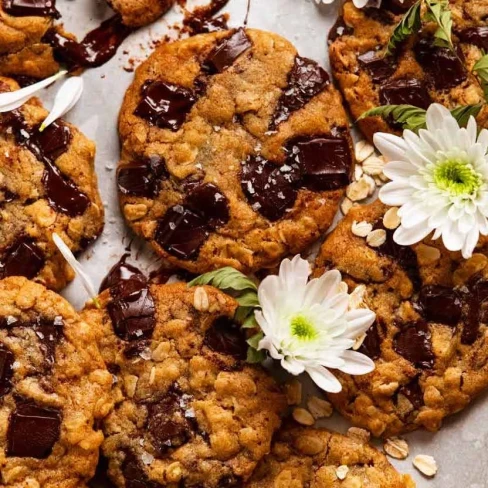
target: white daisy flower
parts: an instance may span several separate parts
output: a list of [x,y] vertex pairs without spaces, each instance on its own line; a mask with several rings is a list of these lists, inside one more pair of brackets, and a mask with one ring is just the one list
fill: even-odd
[[441,237],[446,248],[451,251],[462,251],[463,258],[471,257],[480,235],[488,235],[488,130],[482,129],[479,133],[475,119],[471,117],[466,128],[461,128],[448,109],[438,104],[432,104],[426,114],[427,129],[421,129],[418,135],[408,130],[404,131],[403,137],[382,133],[375,134],[373,141],[388,161],[384,168],[384,174],[392,180],[380,189],[379,199],[387,205],[400,207],[401,226],[394,232],[394,241],[401,245],[411,245],[419,242],[433,232],[433,240]]
[[297,256],[291,261],[287,259],[282,262],[278,276],[267,276],[260,285],[257,293],[262,310],[255,312],[255,317],[264,335],[258,346],[258,350],[267,350],[275,360],[280,360],[282,367],[295,376],[307,372],[315,383],[323,390],[335,393],[341,391],[341,384],[327,368],[337,369],[351,375],[361,375],[371,372],[374,368],[374,362],[367,356],[349,349],[354,345],[356,338],[362,335],[374,322],[375,314],[367,308],[350,309],[347,287],[342,281],[341,273],[336,270],[326,272],[322,277],[309,281],[310,267],[308,262]]

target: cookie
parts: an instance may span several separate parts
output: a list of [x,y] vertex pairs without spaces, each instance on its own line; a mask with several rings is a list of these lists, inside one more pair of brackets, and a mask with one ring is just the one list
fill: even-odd
[[239,486],[250,477],[257,463],[269,452],[272,435],[280,424],[280,416],[286,408],[286,401],[272,378],[259,367],[245,363],[247,345],[240,329],[231,322],[237,303],[230,297],[211,287],[190,288],[184,283],[169,285],[149,285],[142,275],[137,273],[115,284],[99,296],[101,309],[89,305],[81,315],[97,330],[99,346],[108,368],[114,375],[115,408],[105,420],[103,426],[105,437],[103,452],[109,462],[109,474],[116,486],[123,488],[147,487],[210,488]]
[[347,119],[338,94],[325,71],[313,61],[299,56],[291,43],[274,34],[248,28],[196,36],[186,40],[162,45],[136,72],[135,79],[126,94],[120,114],[119,128],[122,145],[122,153],[118,173],[118,185],[122,210],[131,228],[148,241],[160,255],[172,264],[194,273],[199,273],[224,266],[232,266],[244,272],[273,267],[286,255],[300,253],[330,226],[350,177],[352,149]]
[[[387,208],[378,202],[368,206],[353,208],[324,243],[317,260],[316,277],[332,267],[341,271],[351,289],[360,286],[364,304],[377,313],[377,320],[368,332],[359,350],[375,361],[376,370],[366,376],[353,376],[336,373],[343,386],[342,393],[330,395],[330,399],[338,410],[355,424],[371,431],[374,435],[388,437],[423,427],[431,431],[439,429],[444,418],[463,409],[480,393],[488,387],[488,256],[488,241],[482,237],[472,258],[464,261],[460,252],[448,252],[439,241],[426,240],[411,247],[397,245],[393,240],[393,231],[384,228],[382,220]],[[376,247],[369,246],[364,238],[355,236],[351,229],[353,222],[370,222],[375,229],[385,229],[387,241]]]
[[[450,0],[453,23],[453,39],[456,55],[449,49],[434,46],[433,34],[437,27],[431,23],[424,24],[421,30],[401,44],[392,56],[383,56],[392,32],[408,10],[415,2],[411,0],[393,0],[383,1],[381,8],[356,9],[352,1],[348,0],[344,5],[342,15],[330,32],[329,41],[329,52],[334,76],[354,118],[358,119],[366,111],[382,105],[412,105],[425,109],[432,103],[440,103],[452,109],[460,106],[484,103],[483,89],[471,70],[482,55],[482,50],[488,48],[488,30],[486,23],[488,0]],[[395,132],[400,128],[393,122],[386,122],[378,117],[369,117],[358,122],[359,127],[370,140],[375,132]],[[488,128],[488,109],[484,108],[478,117],[479,124]]]
[[124,24],[128,26],[137,27],[149,24],[155,21],[170,9],[174,2],[174,0],[107,0],[109,4],[121,17]]
[[112,379],[99,353],[92,330],[63,298],[24,278],[17,277],[0,280],[0,486],[7,488],[35,487],[52,488],[80,488],[94,474],[103,435],[96,425],[110,410],[113,404],[110,395]]
[[0,0],[0,75],[7,76],[24,76],[41,79],[55,74],[59,69],[59,65],[54,58],[52,47],[42,39],[53,25],[55,19],[59,18],[60,14],[55,7],[55,0],[44,0],[33,2],[24,2],[17,0]]
[[[51,239],[53,232],[59,234],[73,252],[80,252],[102,232],[104,218],[104,212],[98,189],[94,165],[95,145],[73,126],[60,119],[41,132],[37,129],[48,113],[38,100],[34,98],[17,110],[0,114],[0,279],[10,276],[23,276],[41,283],[52,289],[60,290],[75,276]],[[11,80],[0,77],[0,91],[16,90],[19,86]]]
[[399,474],[382,453],[356,437],[342,435],[323,430],[288,425],[278,433],[272,447],[272,451],[258,466],[250,482],[245,485],[246,488],[326,488],[346,487],[397,488],[414,488],[415,484],[409,475]]

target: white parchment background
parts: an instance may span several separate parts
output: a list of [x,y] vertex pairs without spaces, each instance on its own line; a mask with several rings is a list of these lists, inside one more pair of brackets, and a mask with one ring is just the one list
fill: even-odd
[[[132,237],[126,228],[120,214],[116,195],[115,173],[119,152],[117,132],[117,117],[124,93],[134,75],[123,70],[131,57],[141,60],[149,55],[151,42],[172,31],[168,28],[182,17],[176,10],[157,23],[136,32],[127,39],[115,57],[102,67],[84,72],[85,90],[80,102],[67,117],[89,137],[96,141],[97,149],[96,165],[100,188],[106,211],[106,222],[104,234],[81,259],[97,287],[110,268],[119,258]],[[406,461],[394,462],[400,471],[411,473],[420,488],[488,488],[488,397],[485,395],[477,400],[470,408],[448,420],[442,430],[436,434],[417,432],[407,436],[411,452],[410,456]],[[252,0],[248,26],[277,32],[295,43],[301,55],[318,60],[325,68],[329,66],[326,45],[327,34],[336,17],[338,5],[318,7],[312,0]],[[66,28],[81,37],[112,13],[103,0],[57,0]],[[439,466],[439,473],[431,480],[426,479],[413,468],[411,461],[416,454],[429,454],[435,457]],[[226,10],[231,16],[230,25],[237,26],[243,23],[248,0],[231,0]],[[87,297],[79,281],[75,280],[66,290],[65,295],[77,309],[81,308]],[[139,254],[137,265],[144,269],[157,267],[156,259],[150,252],[142,253],[144,246],[136,241],[132,247],[133,255]],[[327,427],[344,432],[349,425],[336,415],[324,423]],[[56,88],[52,87],[41,96],[49,107]],[[306,388],[306,393],[311,393],[313,389]]]

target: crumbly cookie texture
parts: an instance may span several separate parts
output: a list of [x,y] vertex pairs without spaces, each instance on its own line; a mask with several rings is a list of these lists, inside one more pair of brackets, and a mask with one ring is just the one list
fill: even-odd
[[350,177],[353,154],[347,119],[338,94],[325,71],[313,61],[300,57],[289,42],[274,34],[248,28],[196,36],[184,41],[164,44],[136,71],[134,82],[127,92],[120,114],[119,128],[122,145],[122,157],[117,175],[122,210],[130,226],[151,243],[157,252],[173,264],[197,273],[225,266],[232,266],[245,272],[274,267],[285,255],[300,253],[330,226]]
[[[488,386],[488,334],[486,309],[488,301],[488,247],[486,239],[482,238],[472,258],[464,261],[460,252],[448,252],[440,242],[427,239],[411,247],[399,246],[393,240],[393,231],[384,227],[384,216],[388,208],[377,202],[368,206],[353,208],[324,243],[317,259],[315,275],[319,277],[326,269],[335,268],[341,271],[351,289],[362,286],[363,303],[377,313],[377,320],[368,332],[359,350],[376,361],[376,370],[366,376],[353,376],[337,373],[343,387],[342,393],[330,395],[330,400],[341,413],[355,424],[371,431],[374,435],[387,437],[423,427],[431,431],[439,429],[444,418],[461,410],[477,395]],[[380,245],[367,244],[367,238],[354,235],[352,230],[354,222],[366,222],[372,224],[375,230],[385,230],[386,240]]]
[[[64,287],[75,275],[52,241],[52,233],[57,232],[74,252],[80,252],[102,232],[104,218],[104,211],[98,190],[94,165],[95,145],[73,126],[61,120],[54,123],[42,132],[38,130],[47,113],[38,99],[34,98],[15,111],[0,114],[0,279],[9,276],[24,276],[39,282],[52,289],[58,290]],[[10,79],[0,77],[0,92],[18,89],[18,85]]]
[[323,430],[297,427],[290,425],[281,430],[274,441],[271,452],[259,465],[246,488],[288,488],[325,487],[329,488],[342,487],[407,488],[414,488],[415,484],[409,475],[399,474],[382,453],[357,438],[349,437]]
[[54,20],[58,15],[56,9],[28,8],[31,15],[19,14],[19,7],[9,9],[8,5],[12,3],[7,0],[1,0],[0,5],[0,76],[24,76],[41,79],[55,74],[59,69],[59,64],[54,58],[53,49],[49,44],[43,41],[43,37],[53,25]]
[[7,488],[41,487],[46,488],[79,488],[94,474],[103,435],[95,425],[111,410],[113,404],[110,395],[112,379],[99,353],[92,328],[84,322],[64,299],[40,285],[22,278],[8,278],[0,282],[0,486]]
[[110,5],[115,11],[121,15],[123,23],[128,26],[137,27],[149,24],[155,21],[170,9],[174,2],[174,0],[107,0]]
[[261,368],[248,365],[245,361],[247,345],[240,329],[231,323],[237,303],[232,298],[211,287],[188,288],[186,284],[162,285],[148,285],[140,275],[114,285],[100,296],[101,309],[90,306],[81,314],[97,330],[99,346],[108,368],[114,375],[113,393],[116,401],[115,408],[105,420],[103,427],[106,438],[102,450],[109,461],[109,475],[118,487],[138,486],[163,487],[197,487],[209,488],[238,486],[251,475],[257,463],[269,452],[272,435],[280,424],[280,417],[286,408],[286,400],[271,377]]
[[[355,120],[366,111],[381,105],[407,104],[426,109],[430,103],[440,103],[450,108],[466,105],[484,103],[483,90],[471,70],[488,47],[488,37],[486,33],[486,18],[488,14],[488,0],[450,0],[453,22],[453,39],[458,56],[454,55],[449,49],[434,47],[433,42],[434,25],[428,24],[416,35],[411,36],[404,44],[400,45],[393,56],[383,56],[389,39],[396,25],[415,1],[407,0],[402,3],[397,0],[384,1],[381,9],[357,9],[351,0],[344,3],[342,15],[329,35],[330,55],[333,73]],[[370,140],[375,132],[395,132],[398,128],[378,117],[371,117],[359,121],[358,125]],[[478,122],[488,128],[488,109],[484,108],[478,117]]]

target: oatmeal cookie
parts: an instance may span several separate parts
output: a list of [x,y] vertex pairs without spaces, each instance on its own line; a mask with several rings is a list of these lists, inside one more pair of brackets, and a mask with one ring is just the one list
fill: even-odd
[[80,488],[94,474],[103,437],[102,432],[94,425],[112,409],[110,393],[112,381],[98,350],[92,330],[63,298],[24,278],[16,278],[0,280],[0,485],[5,488]]
[[[52,232],[58,233],[73,252],[80,252],[102,232],[104,217],[104,212],[97,185],[97,180],[94,167],[95,145],[73,126],[59,119],[42,132],[37,129],[48,113],[38,100],[33,98],[17,110],[0,114],[0,279],[9,276],[23,276],[40,282],[49,288],[58,290],[64,287],[75,275],[52,241]],[[0,92],[18,89],[17,83],[5,78],[0,78]]]
[[170,9],[174,2],[174,0],[107,0],[110,6],[122,17],[122,21],[126,26],[137,27],[149,24],[155,21]]
[[240,29],[196,36],[186,40],[162,45],[137,71],[134,82],[127,92],[120,114],[119,128],[122,145],[122,156],[118,171],[118,184],[122,210],[131,228],[151,243],[155,250],[174,265],[199,273],[224,266],[232,266],[244,272],[273,267],[286,255],[300,253],[330,226],[350,177],[352,149],[347,119],[338,94],[325,71],[313,61],[299,56],[292,44],[275,34],[249,29]]
[[[406,12],[415,2],[411,0],[391,0],[383,1],[381,8],[356,9],[352,1],[348,0],[343,7],[342,15],[329,35],[330,55],[333,73],[355,119],[359,118],[366,111],[381,105],[409,104],[425,109],[432,103],[440,103],[451,109],[460,106],[485,103],[483,91],[478,80],[472,72],[474,66],[488,47],[488,28],[486,24],[488,13],[488,0],[450,0],[453,22],[453,37],[456,53],[447,48],[436,47],[433,43],[436,25],[424,24],[421,30],[399,46],[392,56],[383,56],[391,34]],[[358,122],[359,126],[365,135],[371,140],[375,131],[390,132],[398,130],[397,126],[378,117],[371,117]],[[478,117],[479,124],[488,128],[488,109],[484,108]]]
[[299,427],[289,425],[280,431],[273,443],[271,453],[258,466],[250,482],[245,485],[246,488],[334,488],[343,487],[400,488],[414,488],[415,484],[409,475],[403,475],[398,473],[383,454],[368,444],[355,437],[342,435],[323,430]]
[[240,329],[231,322],[237,303],[230,297],[211,287],[190,288],[184,283],[169,285],[149,285],[142,275],[135,274],[114,284],[99,296],[101,308],[89,305],[81,315],[97,330],[99,346],[108,368],[114,375],[115,408],[102,424],[106,438],[102,450],[109,461],[109,475],[119,488],[147,487],[196,488],[236,487],[249,478],[258,462],[269,452],[272,435],[280,424],[280,416],[286,408],[284,397],[271,377],[260,367],[248,365],[245,361],[247,345]]
[[[338,269],[352,289],[361,285],[364,304],[377,314],[377,320],[368,332],[360,350],[376,362],[376,370],[365,376],[350,376],[337,372],[344,389],[341,393],[330,395],[330,399],[338,410],[355,424],[371,431],[374,435],[387,437],[423,427],[431,431],[439,429],[444,418],[461,410],[477,395],[488,387],[488,240],[482,237],[472,259],[464,260],[460,252],[448,252],[439,241],[426,240],[411,247],[400,246],[393,241],[393,231],[384,228],[382,219],[387,208],[379,202],[368,206],[353,208],[323,244],[317,260],[316,277],[331,267]],[[355,236],[350,229],[354,221],[371,223],[375,229],[386,230],[386,242],[376,247],[369,246],[364,238]]]

